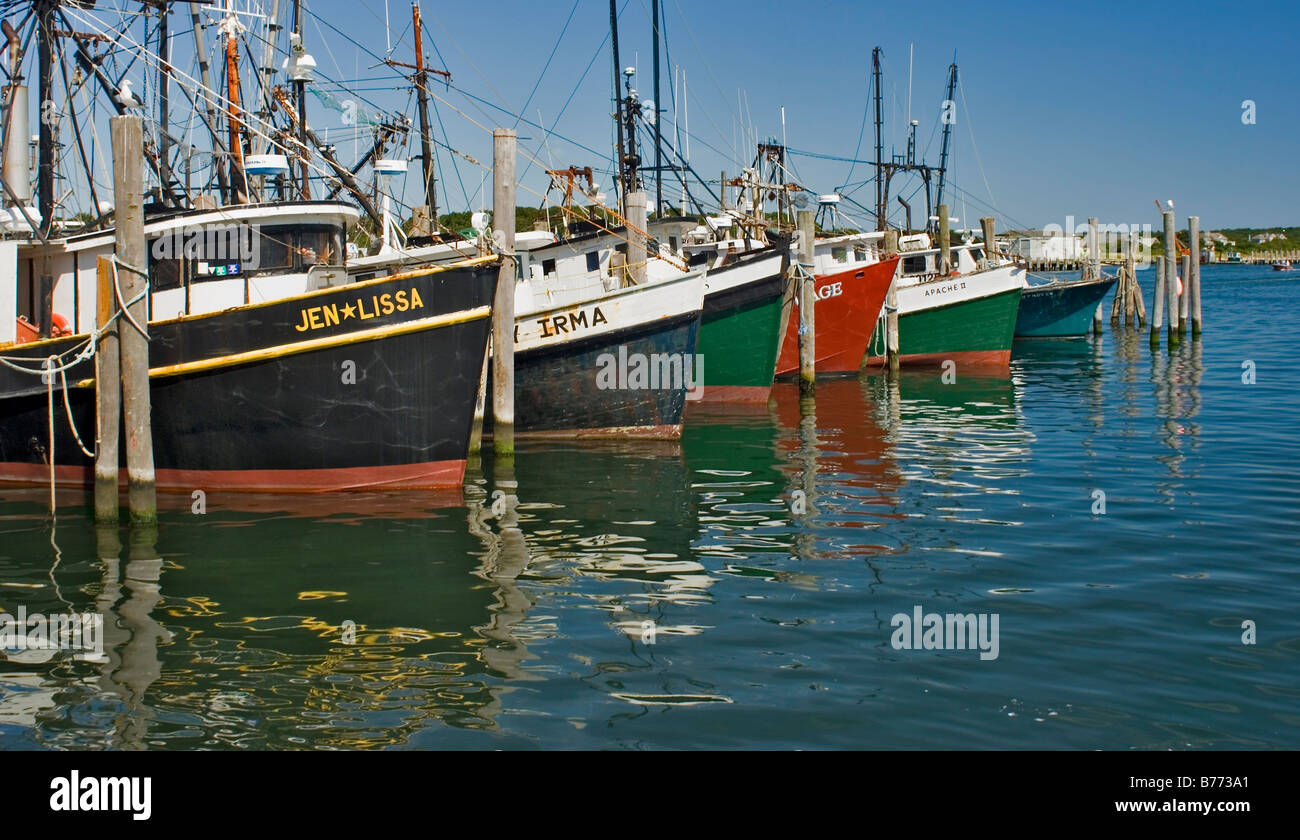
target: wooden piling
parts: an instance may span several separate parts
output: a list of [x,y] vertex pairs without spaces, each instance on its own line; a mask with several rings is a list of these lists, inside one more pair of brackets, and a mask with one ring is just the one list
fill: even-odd
[[642,285],[646,282],[647,242],[647,193],[640,191],[628,193],[625,197],[625,207],[628,224],[627,228],[628,248],[628,271],[630,282],[634,285]]
[[[1094,279],[1100,278],[1100,257],[1098,239],[1098,219],[1091,216],[1088,220],[1087,248],[1088,248],[1087,265],[1083,277]],[[1093,333],[1099,336],[1102,332],[1103,308],[1103,303],[1099,302],[1093,316]]]
[[1182,256],[1181,260],[1182,294],[1180,295],[1179,306],[1180,317],[1179,332],[1180,336],[1185,336],[1188,330],[1191,292],[1191,260],[1190,256]]
[[[143,211],[143,144],[141,119],[135,115],[110,118],[113,159],[117,277],[124,304],[140,296],[127,310],[135,324],[144,328],[148,320],[148,283]],[[133,523],[156,522],[157,511],[150,403],[148,337],[128,321],[119,332],[120,357],[130,518]]]
[[[900,367],[899,354],[899,320],[897,294],[897,271],[887,292],[886,307],[886,341],[888,368],[891,374],[897,373]],[[898,253],[898,231],[888,230],[884,232],[884,256],[887,260]]]
[[1110,318],[1110,323],[1112,327],[1119,326],[1123,310],[1124,302],[1128,292],[1127,279],[1122,269],[1115,285]]
[[1091,278],[1096,279],[1101,276],[1101,262],[1098,221],[1097,217],[1089,217],[1088,222],[1088,261],[1090,265]]
[[1166,299],[1168,319],[1168,334],[1170,346],[1175,347],[1179,342],[1179,305],[1177,289],[1177,250],[1174,212],[1166,209],[1163,213],[1164,241],[1164,260],[1167,295]]
[[1161,259],[1154,262],[1155,274],[1155,281],[1153,295],[1152,317],[1149,343],[1152,349],[1159,347],[1166,293],[1165,276],[1165,261]]
[[1189,216],[1188,220],[1189,228],[1189,246],[1191,250],[1191,261],[1189,274],[1190,300],[1191,334],[1194,339],[1199,338],[1201,333],[1201,281],[1200,262],[1201,242],[1198,216]]
[[1146,324],[1146,312],[1142,294],[1136,276],[1136,257],[1137,233],[1130,232],[1126,238],[1125,268],[1130,284],[1130,304],[1135,313],[1132,322],[1133,326],[1140,328]]
[[514,456],[515,344],[514,340],[515,286],[516,147],[517,137],[513,129],[496,129],[493,133],[493,226],[496,231],[501,260],[492,316],[493,445],[496,455]]
[[980,220],[984,242],[984,251],[986,259],[989,264],[993,263],[997,255],[997,251],[995,235],[995,219],[992,217],[982,217]]
[[816,296],[814,275],[815,263],[815,213],[811,210],[799,210],[797,218],[800,241],[799,261],[801,268],[799,291],[799,314],[798,337],[800,368],[800,393],[810,396],[815,392],[815,308]]
[[116,322],[109,324],[117,310],[113,285],[112,262],[110,257],[100,256],[97,262],[97,325],[102,331],[98,340],[95,358],[95,387],[97,428],[95,454],[94,519],[100,523],[117,524],[119,515],[119,446],[121,403],[121,388],[118,327]]
[[939,274],[948,275],[952,269],[951,258],[949,212],[948,205],[940,204],[937,209],[938,219],[940,258]]

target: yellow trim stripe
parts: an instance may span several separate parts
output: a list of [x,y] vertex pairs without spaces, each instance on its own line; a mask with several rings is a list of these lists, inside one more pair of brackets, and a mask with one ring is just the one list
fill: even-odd
[[[377,277],[364,281],[346,283],[296,295],[276,298],[262,302],[245,304],[211,312],[180,316],[173,319],[149,321],[150,325],[191,322],[198,319],[267,307],[272,305],[324,296],[342,290],[363,290],[372,286],[398,279],[406,279],[440,273],[456,269],[478,266],[499,259],[495,254],[484,257],[478,257],[450,264],[430,267],[397,275]],[[232,279],[238,279],[244,275],[235,275]]]
[[[353,344],[380,338],[385,338],[487,318],[491,311],[490,306],[481,306],[468,310],[339,335],[322,337],[298,342],[150,369],[149,376],[153,379],[201,372],[217,368],[253,363],[323,349]],[[77,382],[75,387],[93,387],[95,380],[91,378]]]

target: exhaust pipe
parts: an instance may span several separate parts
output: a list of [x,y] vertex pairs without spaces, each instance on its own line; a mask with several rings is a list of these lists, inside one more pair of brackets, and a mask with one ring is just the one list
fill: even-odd
[[7,129],[4,137],[3,160],[3,177],[20,204],[29,202],[32,197],[30,173],[28,88],[21,83],[21,37],[7,19],[0,22],[0,29],[8,40],[11,71],[11,83],[8,87],[5,99]]

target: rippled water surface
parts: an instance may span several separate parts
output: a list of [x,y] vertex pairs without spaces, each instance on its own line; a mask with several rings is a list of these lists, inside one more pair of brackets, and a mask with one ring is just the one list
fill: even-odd
[[[487,461],[461,493],[304,499],[208,495],[206,514],[193,514],[189,497],[169,500],[157,533],[94,530],[82,496],[63,490],[53,528],[40,490],[0,495],[0,612],[101,611],[107,618],[104,660],[0,661],[0,748],[662,748],[666,747],[1255,748],[1300,746],[1300,621],[1297,617],[1300,500],[1296,277],[1251,267],[1205,269],[1205,340],[1152,354],[1145,335],[1108,328],[1102,339],[1018,343],[1009,379],[964,375],[945,385],[936,371],[821,383],[809,415],[792,386],[778,386],[772,405],[692,414],[680,443],[522,445],[512,472]],[[975,650],[895,650],[890,618],[920,605],[926,612],[998,614],[999,657],[983,661]],[[1256,622],[1257,644],[1243,644],[1243,621]],[[1242,383],[1247,359],[1258,381]]]

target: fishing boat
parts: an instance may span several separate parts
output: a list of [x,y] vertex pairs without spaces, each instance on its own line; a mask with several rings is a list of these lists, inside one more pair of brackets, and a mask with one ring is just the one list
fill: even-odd
[[789,251],[787,238],[777,238],[774,244],[749,238],[711,237],[717,226],[695,228],[682,251],[693,263],[702,259],[707,269],[703,315],[697,353],[705,362],[700,402],[736,402],[765,403],[769,397],[784,333],[792,287],[788,274]]
[[[376,224],[389,224],[356,175],[368,163],[378,187],[398,168],[382,154],[391,133],[380,132],[360,165],[347,165],[306,123],[305,92],[316,63],[304,49],[300,18],[293,21],[280,77],[281,22],[257,14],[258,80],[265,85],[255,113],[244,105],[239,82],[241,56],[253,56],[232,3],[207,23],[192,9],[195,75],[186,75],[167,28],[171,6],[124,14],[120,26],[89,18],[81,23],[105,29],[89,36],[56,28],[53,2],[31,14],[26,37],[6,23],[10,59],[3,172],[7,202],[0,225],[0,424],[0,481],[84,484],[91,482],[97,394],[98,309],[113,296],[124,306],[117,271],[146,273],[145,318],[117,316],[115,328],[147,333],[153,453],[157,487],[163,490],[315,491],[361,488],[455,487],[461,483],[484,361],[499,263],[489,256],[354,282],[347,272],[348,232],[363,212]],[[68,120],[81,156],[58,153],[53,120],[42,117],[35,168],[26,159],[32,108],[22,81],[23,37],[37,39],[44,54],[75,50],[88,87],[120,114],[157,108],[143,124],[142,160],[119,159],[115,166],[142,166],[145,264],[126,268],[114,259],[116,210],[98,195],[78,120]],[[178,142],[168,94],[183,91],[210,134],[211,151]],[[213,97],[204,27],[216,21],[224,54],[222,99]],[[96,38],[133,46],[98,60],[86,46]],[[38,65],[41,90],[53,89],[52,71],[47,61]],[[326,200],[311,200],[312,187],[325,188]],[[144,77],[137,97],[127,76]]]
[[[345,227],[358,212],[348,204],[301,207],[242,208],[180,212],[145,225],[153,278],[173,278],[150,289],[148,322],[151,416],[157,487],[164,490],[223,489],[249,491],[305,492],[360,488],[410,488],[458,486],[463,476],[498,267],[490,258],[347,285],[340,255]],[[92,483],[96,393],[93,330],[98,282],[95,259],[111,251],[112,231],[10,249],[0,299],[15,316],[0,322],[0,481],[86,485]],[[56,273],[52,298],[78,328],[70,335],[28,341],[18,330],[19,319],[39,323],[32,267],[50,250]],[[249,254],[295,253],[288,268],[252,268]],[[170,258],[159,244],[184,228],[193,247]],[[231,253],[224,236],[242,237],[253,249]],[[232,233],[232,213],[254,230]],[[257,231],[250,219],[269,218],[278,222]],[[42,374],[51,357],[59,373]],[[136,328],[119,320],[119,330]]]
[[704,364],[696,352],[704,301],[704,271],[693,270],[652,283],[619,286],[599,277],[559,285],[529,278],[515,285],[515,434],[519,437],[593,438],[598,437],[679,438],[686,400],[700,396],[699,374]]
[[1021,295],[1015,330],[1015,338],[1078,337],[1086,335],[1090,328],[1097,306],[1119,278],[1113,274],[1097,278],[1029,284],[1027,279]]
[[[882,258],[880,251],[883,233],[857,233],[817,240],[814,253],[815,301],[815,371],[820,374],[856,374],[862,364],[873,330],[899,263],[898,255]],[[776,372],[777,376],[792,376],[799,371],[798,331],[803,326],[797,311],[788,320]]]
[[1272,264],[1272,269],[1275,271],[1282,271],[1284,272],[1293,270],[1293,266],[1290,260],[1283,259],[1277,261]]
[[[938,365],[950,360],[963,365],[1004,367],[1009,364],[1020,299],[1026,272],[1021,267],[984,260],[982,246],[970,243],[950,249],[953,268],[948,274],[939,272],[940,249],[917,247],[928,245],[928,236],[920,234],[900,239],[900,248],[905,248],[896,280],[899,359],[901,364]],[[878,323],[868,364],[877,365],[885,363],[883,323]]]

